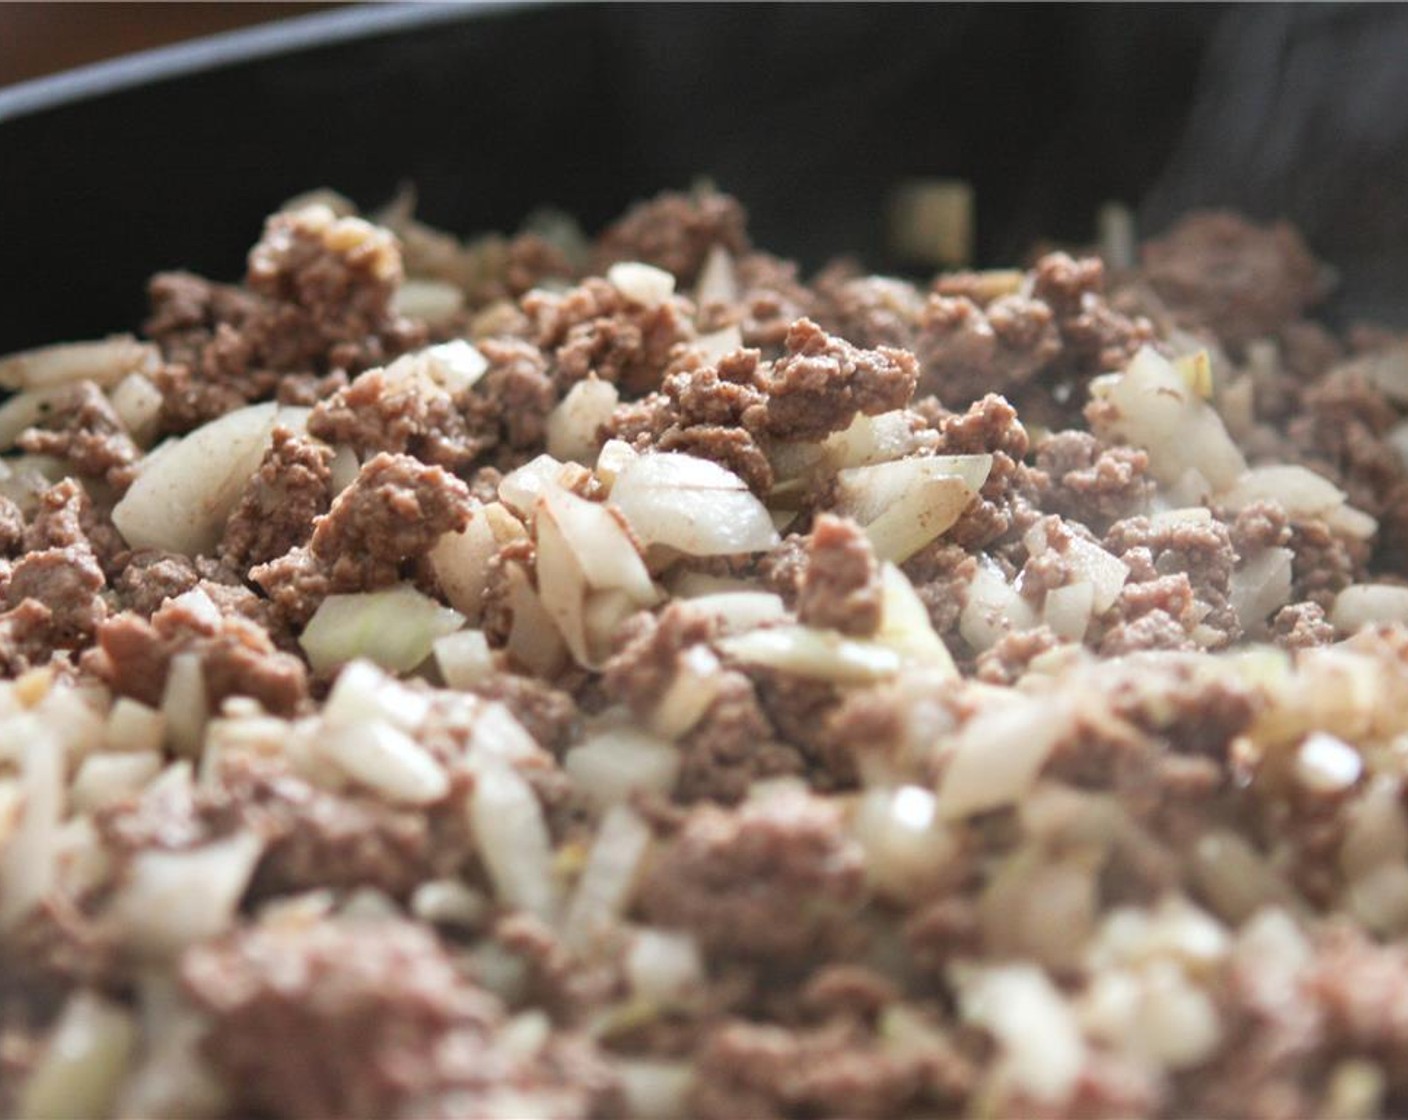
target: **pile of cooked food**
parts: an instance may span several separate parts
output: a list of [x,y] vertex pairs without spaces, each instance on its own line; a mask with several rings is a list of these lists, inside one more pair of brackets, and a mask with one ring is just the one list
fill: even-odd
[[1013,271],[945,271],[923,283],[872,275],[841,259],[811,277],[753,245],[738,202],[706,188],[640,203],[592,241],[560,214],[538,214],[516,235],[462,240],[419,222],[407,197],[370,219],[325,190],[270,216],[239,284],[158,274],[141,334],[31,349],[0,366],[0,1116],[123,1120],[540,1118],[1377,1117],[1408,1108],[1408,337],[1363,324],[1333,331],[1312,316],[1334,281],[1293,228],[1198,212],[1143,245],[1043,252]]

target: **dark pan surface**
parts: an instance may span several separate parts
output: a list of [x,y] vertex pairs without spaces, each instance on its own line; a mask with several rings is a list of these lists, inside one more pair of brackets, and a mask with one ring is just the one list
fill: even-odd
[[0,93],[0,230],[9,277],[0,317],[0,349],[131,328],[142,319],[144,279],[159,268],[186,267],[220,277],[237,277],[265,212],[309,186],[330,185],[372,206],[409,179],[418,186],[423,217],[461,232],[510,227],[543,202],[564,207],[595,229],[635,199],[706,175],[747,203],[758,243],[814,266],[842,251],[882,268],[883,197],[897,178],[913,175],[963,176],[978,188],[979,254],[985,263],[1015,260],[1037,236],[1088,240],[1095,207],[1112,197],[1140,205],[1149,230],[1195,203],[1234,203],[1263,218],[1283,214],[1303,223],[1318,251],[1345,267],[1349,306],[1394,313],[1403,301],[1391,282],[1407,258],[1408,69],[1397,64],[1408,41],[1408,10],[1262,6],[499,5],[444,9],[353,9],[141,57],[44,86]]

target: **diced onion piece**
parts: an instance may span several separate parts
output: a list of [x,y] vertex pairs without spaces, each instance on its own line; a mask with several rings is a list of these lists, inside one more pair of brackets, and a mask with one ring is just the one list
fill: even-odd
[[622,440],[613,438],[606,441],[598,454],[594,472],[597,478],[609,492],[614,488],[615,481],[620,472],[640,457],[639,453],[629,444]]
[[389,723],[379,720],[340,728],[326,736],[320,745],[324,756],[347,776],[395,803],[411,805],[429,805],[443,798],[450,788],[449,778],[444,769],[425,748]]
[[1400,864],[1383,863],[1376,866],[1348,885],[1345,895],[1345,908],[1372,933],[1384,938],[1396,938],[1408,929],[1408,868]]
[[844,638],[836,632],[796,625],[759,629],[726,638],[718,643],[719,650],[730,659],[741,664],[766,667],[797,676],[841,684],[871,683],[893,677],[903,665],[902,657],[893,649],[875,642]]
[[548,488],[557,487],[563,465],[559,460],[545,452],[502,478],[498,490],[500,501],[513,512],[525,518],[530,514],[536,502]]
[[398,314],[418,319],[433,325],[444,324],[453,319],[464,307],[464,292],[458,287],[445,281],[416,278],[407,278],[402,281],[393,298],[393,308]]
[[789,614],[781,597],[773,592],[754,590],[733,590],[729,591],[713,591],[689,598],[692,607],[721,621],[723,634],[728,635],[742,633],[773,622],[779,622],[788,618]]
[[238,409],[192,431],[151,459],[112,511],[113,522],[132,548],[158,548],[190,555],[207,554],[214,550],[224,526],[239,499],[247,480],[259,467],[276,424],[301,430],[308,410],[293,410],[271,402]]
[[1213,398],[1213,374],[1211,360],[1206,349],[1199,349],[1194,352],[1174,359],[1173,365],[1182,377],[1189,390],[1205,402]]
[[1191,877],[1215,912],[1227,922],[1237,925],[1264,907],[1275,904],[1284,905],[1291,897],[1289,889],[1261,855],[1240,834],[1227,830],[1215,830],[1204,835],[1194,846],[1191,856]]
[[341,445],[336,448],[329,466],[331,494],[335,497],[340,494],[355,481],[360,472],[360,463],[355,452],[348,445]]
[[891,199],[888,212],[888,243],[892,254],[904,260],[927,265],[949,267],[965,267],[972,259],[974,230],[974,190],[969,182],[957,179],[929,178],[906,181],[896,189]]
[[477,927],[489,914],[488,900],[480,893],[454,878],[422,882],[413,893],[410,902],[410,911],[417,919],[437,925],[471,929]]
[[965,641],[979,652],[992,647],[1007,633],[1026,630],[1036,626],[1036,617],[1030,605],[1007,580],[994,562],[983,556],[968,588],[967,600],[960,615],[959,631]]
[[1116,407],[1099,425],[1101,436],[1125,440],[1148,451],[1151,474],[1166,487],[1176,484],[1192,469],[1200,473],[1216,491],[1232,486],[1246,470],[1246,462],[1215,410],[1190,389],[1183,375],[1165,358],[1148,346],[1141,348],[1123,374],[1092,382],[1091,393]]
[[445,533],[428,552],[427,559],[450,605],[472,622],[478,622],[483,612],[483,596],[489,580],[489,565],[500,546],[483,507],[476,507],[463,531]]
[[674,295],[675,279],[672,274],[662,269],[639,262],[619,262],[608,269],[606,278],[619,292],[629,300],[646,307],[655,307],[669,300]]
[[707,646],[695,645],[689,647],[679,656],[674,676],[647,716],[646,721],[652,732],[667,740],[678,740],[694,728],[712,705],[717,694],[721,668],[717,659]]
[[903,572],[893,564],[887,562],[881,566],[882,596],[882,619],[875,640],[899,653],[906,663],[928,667],[948,676],[957,676],[957,670],[949,650],[935,631],[926,607]]
[[628,905],[640,870],[652,838],[650,827],[629,807],[619,804],[612,807],[604,816],[588,856],[586,864],[564,919],[564,938],[569,946],[579,948],[588,946],[608,928],[617,922]]
[[1351,634],[1366,626],[1408,623],[1408,587],[1382,584],[1356,584],[1345,588],[1337,595],[1330,613],[1330,621],[1340,634]]
[[1123,271],[1134,268],[1137,263],[1137,239],[1134,215],[1127,205],[1117,202],[1107,202],[1100,207],[1097,213],[1097,224],[1099,251],[1111,269]]
[[920,457],[849,468],[838,473],[838,510],[855,518],[863,527],[879,559],[901,563],[954,525],[981,486],[991,466],[991,455],[970,456]]
[[576,383],[547,417],[547,450],[556,459],[590,465],[596,461],[600,445],[598,433],[603,425],[609,421],[619,401],[619,392],[613,383],[593,377]]
[[985,949],[994,956],[1028,958],[1051,968],[1072,968],[1080,964],[1081,953],[1093,933],[1098,905],[1095,861],[1078,857],[1051,860],[1030,847],[1014,853],[991,878],[979,902],[979,916]]
[[80,381],[91,381],[105,388],[115,385],[130,373],[151,373],[160,363],[160,355],[155,345],[139,342],[131,336],[123,335],[101,340],[52,345],[0,357],[0,387],[14,391],[51,388]]
[[621,589],[609,589],[599,592],[589,592],[582,607],[588,648],[592,653],[595,662],[599,664],[608,657],[620,627],[626,620],[640,610],[640,605]]
[[898,460],[918,449],[921,444],[912,424],[912,414],[906,410],[897,410],[872,416],[859,412],[848,428],[829,437],[821,445],[828,463],[836,470],[883,462]]
[[146,447],[155,436],[164,399],[160,391],[146,375],[139,373],[132,373],[125,377],[110,393],[111,402],[115,411],[135,442]]
[[24,801],[21,820],[0,855],[0,931],[11,928],[31,910],[50,890],[55,876],[58,833],[64,810],[64,752],[61,745],[35,715],[10,721],[8,729],[23,744],[21,782]]
[[679,751],[669,742],[630,727],[619,727],[588,736],[583,742],[568,751],[563,762],[564,769],[584,795],[596,806],[608,806],[623,802],[633,793],[640,791],[669,795],[675,787],[681,764]]
[[162,698],[161,713],[169,745],[177,753],[193,757],[199,755],[210,713],[209,702],[200,655],[193,652],[175,654],[170,663]]
[[1339,865],[1346,877],[1352,880],[1360,878],[1367,872],[1382,863],[1402,863],[1408,859],[1408,819],[1403,810],[1401,785],[1397,779],[1385,775],[1375,778],[1347,811],[1348,824],[1339,851]]
[[505,568],[507,585],[506,604],[512,618],[506,648],[510,656],[536,675],[551,678],[562,665],[567,652],[556,624],[529,581],[526,571],[521,564],[513,563]]
[[1239,511],[1259,501],[1276,501],[1293,517],[1323,517],[1345,503],[1346,494],[1323,476],[1305,467],[1293,464],[1275,464],[1256,467],[1247,471],[1219,496],[1219,502],[1231,511]]
[[101,1117],[109,1114],[137,1049],[139,1031],[130,1014],[118,1005],[91,992],[79,990],[69,998],[38,1063],[23,1085],[16,1114],[32,1120],[70,1120],[77,1117]]
[[722,358],[743,348],[744,344],[740,329],[735,324],[697,337],[692,343],[693,348],[700,353],[706,362],[716,363]]
[[959,982],[963,1018],[988,1029],[1003,1050],[1005,1072],[1022,1091],[1041,1102],[1060,1105],[1073,1093],[1086,1059],[1086,1047],[1072,1010],[1043,971],[1027,963],[981,968]]
[[120,753],[95,753],[84,759],[73,782],[71,793],[74,806],[79,812],[89,812],[138,792],[159,773],[162,763],[161,755],[154,751],[125,751]]
[[127,881],[112,903],[111,916],[135,949],[145,956],[173,956],[191,943],[213,937],[228,928],[264,848],[264,841],[251,831],[241,831],[198,848],[180,851],[146,850],[132,857]]
[[482,682],[495,671],[492,652],[483,631],[466,629],[438,638],[433,645],[434,656],[442,677],[448,686],[455,689],[469,689]]
[[1324,521],[1330,530],[1343,536],[1361,540],[1370,540],[1378,532],[1378,521],[1370,515],[1349,505],[1342,505],[1324,514]]
[[642,1058],[615,1058],[611,1066],[619,1078],[628,1114],[637,1120],[675,1120],[689,1113],[689,1092],[694,1080],[694,1068],[689,1062]]
[[653,605],[661,598],[629,535],[609,509],[602,504],[588,501],[566,491],[554,489],[545,493],[538,508],[539,525],[544,512],[555,522],[578,560],[587,583],[594,591],[618,587],[641,606]]
[[694,936],[686,932],[649,929],[642,929],[635,934],[625,960],[625,972],[633,994],[659,1005],[667,1005],[701,989],[705,981],[705,969],[698,943]]
[[471,763],[476,768],[485,764],[509,764],[534,758],[541,754],[541,748],[525,728],[506,706],[499,702],[488,702],[483,704],[473,724],[469,746]]
[[343,666],[322,710],[323,722],[329,727],[357,726],[370,721],[384,721],[404,731],[415,732],[423,723],[430,710],[430,700],[421,692],[411,689],[368,660],[355,660]]
[[1408,347],[1399,342],[1393,345],[1356,359],[1351,367],[1398,405],[1408,403]]
[[588,586],[580,559],[567,541],[558,521],[543,509],[535,519],[537,539],[536,568],[539,598],[543,608],[561,636],[572,656],[580,665],[591,666],[596,662],[588,645],[583,608]]
[[1293,553],[1287,549],[1274,547],[1262,550],[1233,572],[1230,582],[1230,598],[1240,624],[1244,630],[1254,633],[1263,626],[1269,617],[1289,602],[1292,590],[1293,571],[1292,567]]
[[990,707],[972,718],[951,742],[947,765],[939,782],[938,809],[944,820],[955,820],[1016,802],[1029,790],[1053,749],[1072,730],[1074,718],[1068,707],[1057,702],[1014,698],[1011,702]]
[[553,876],[550,838],[538,799],[522,777],[509,766],[491,765],[480,770],[468,802],[468,820],[497,897],[509,907],[524,910],[550,922],[557,912],[559,892]]
[[715,244],[710,247],[700,271],[695,290],[695,302],[701,309],[710,304],[735,304],[739,298],[739,287],[733,257],[723,245]]
[[1310,734],[1302,741],[1296,752],[1294,770],[1297,781],[1306,789],[1319,794],[1336,794],[1350,788],[1358,781],[1363,771],[1363,761],[1354,747],[1335,736],[1319,731]]
[[53,388],[21,392],[0,403],[0,450],[9,450],[23,432],[39,423],[51,403],[65,392],[64,386]]
[[321,603],[298,640],[315,672],[323,673],[358,658],[366,658],[393,672],[406,672],[416,667],[430,654],[435,640],[460,628],[465,621],[461,614],[445,607],[405,584],[383,590],[330,596]]
[[427,348],[415,355],[420,367],[433,382],[451,394],[458,394],[474,386],[483,378],[489,367],[489,361],[480,350],[466,339],[454,339]]
[[776,545],[780,539],[765,506],[734,473],[713,462],[678,453],[644,454],[624,467],[616,477],[610,499],[627,519],[635,535],[646,544],[666,545],[686,554],[700,556],[727,555],[763,551]]
[[1070,641],[1082,641],[1092,616],[1094,597],[1094,587],[1089,581],[1082,581],[1049,590],[1044,598],[1042,620],[1057,636]]
[[960,844],[938,819],[935,795],[920,786],[909,785],[894,789],[871,789],[863,795],[856,811],[854,826],[856,837],[866,855],[867,874],[875,889],[893,901],[909,901],[943,885],[945,873],[954,867],[960,852]]

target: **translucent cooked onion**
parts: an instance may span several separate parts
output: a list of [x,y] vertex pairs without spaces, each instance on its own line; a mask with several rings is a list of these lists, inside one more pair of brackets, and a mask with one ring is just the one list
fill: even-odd
[[633,994],[658,1005],[668,1006],[698,992],[707,980],[704,962],[696,937],[686,932],[654,929],[641,929],[635,933],[625,959],[625,972]]
[[1283,548],[1267,548],[1256,554],[1233,572],[1230,583],[1230,597],[1240,625],[1248,632],[1255,633],[1263,628],[1268,618],[1289,602],[1292,590],[1293,568],[1293,552]]
[[159,773],[162,763],[161,755],[154,751],[125,751],[118,753],[97,753],[90,755],[81,763],[70,791],[74,807],[81,812],[89,812],[138,792]]
[[1344,588],[1336,597],[1328,618],[1341,635],[1352,634],[1367,626],[1408,623],[1408,587],[1383,584],[1357,584]]
[[495,671],[493,655],[483,631],[466,629],[438,638],[433,645],[433,652],[442,677],[448,686],[455,689],[468,689],[483,681]]
[[133,440],[142,447],[148,446],[156,434],[164,398],[154,383],[145,374],[133,373],[126,376],[110,393],[110,399],[114,409]]
[[[848,468],[839,472],[837,478],[838,509],[867,526],[893,513],[900,506],[922,510],[924,504],[916,502],[915,494],[948,494],[954,481],[969,495],[963,504],[981,489],[991,468],[992,456],[970,455],[918,457]],[[949,503],[936,498],[942,511],[946,511]],[[942,520],[936,514],[930,520]]]
[[563,762],[564,770],[590,802],[598,806],[608,806],[620,803],[639,790],[668,796],[673,790],[680,770],[681,760],[678,750],[668,741],[628,726],[602,730],[591,735],[567,752]]
[[1031,606],[1008,581],[994,561],[983,555],[968,588],[967,599],[960,615],[959,630],[964,640],[978,652],[991,648],[1008,632],[1018,632],[1035,627],[1037,620]]
[[907,903],[941,888],[955,867],[961,850],[958,840],[938,819],[936,801],[932,792],[919,786],[908,785],[895,789],[875,788],[864,792],[856,809],[853,826],[856,837],[865,852],[867,875],[874,889],[895,902]]
[[109,1115],[138,1047],[138,1028],[131,1015],[121,1006],[91,992],[78,990],[69,998],[37,1064],[24,1083],[16,1115],[32,1120],[65,1120]]
[[732,555],[763,551],[776,545],[780,539],[765,506],[734,473],[715,463],[678,453],[643,454],[619,471],[611,491],[611,501],[625,517],[635,535],[647,545],[664,545],[694,556]]
[[957,676],[957,670],[949,650],[935,631],[927,609],[908,579],[894,564],[886,563],[881,566],[882,592],[882,620],[875,640],[899,653],[907,664],[926,667],[948,676]]
[[695,302],[701,309],[710,304],[732,304],[738,302],[739,290],[734,262],[731,254],[723,245],[715,244],[710,247],[700,271],[695,290]]
[[57,344],[0,357],[0,388],[16,391],[51,388],[81,381],[91,381],[105,388],[115,385],[131,373],[152,373],[160,364],[160,354],[155,344],[139,342],[131,336],[123,335],[102,340]]
[[322,602],[298,640],[315,672],[324,673],[355,659],[366,658],[393,672],[408,672],[428,657],[437,639],[458,629],[464,624],[463,616],[426,596],[405,583],[385,590],[330,596]]
[[905,410],[897,410],[872,416],[859,412],[848,428],[827,438],[821,446],[828,465],[837,470],[900,459],[918,450],[926,443],[931,442],[932,432],[922,434],[915,430],[912,413]]
[[615,385],[592,376],[576,383],[547,417],[547,450],[556,459],[590,465],[596,461],[601,443],[598,433],[603,425],[609,421],[619,401],[619,393]]
[[422,320],[431,325],[441,325],[450,322],[464,307],[464,292],[458,287],[445,281],[416,278],[405,278],[397,289],[393,298],[393,308],[398,314]]
[[464,530],[444,534],[428,553],[427,559],[450,605],[472,623],[480,621],[483,611],[483,597],[489,581],[490,563],[502,544],[493,530],[486,507],[475,507]]
[[896,676],[903,664],[903,658],[893,649],[880,643],[844,638],[836,632],[795,625],[757,629],[723,639],[717,647],[727,658],[740,664],[765,667],[802,677],[842,684],[871,683]]
[[725,635],[741,633],[770,623],[782,621],[790,617],[782,598],[775,593],[757,590],[731,590],[727,591],[711,591],[689,598],[692,607],[702,614],[707,614],[720,620],[722,631]]
[[509,907],[524,910],[551,922],[559,906],[559,891],[553,875],[551,841],[541,807],[533,791],[516,771],[506,765],[489,765],[479,770],[468,804],[468,819],[481,856],[499,900]]
[[612,1067],[619,1078],[629,1115],[637,1120],[677,1120],[689,1112],[689,1092],[694,1080],[694,1068],[690,1062],[643,1058],[613,1058]]
[[951,821],[1016,802],[1030,789],[1051,751],[1074,727],[1074,714],[1065,704],[1014,696],[1011,702],[990,707],[966,723],[948,747],[948,761],[938,787],[938,809],[943,818]]
[[1044,598],[1042,620],[1057,636],[1070,641],[1082,641],[1091,620],[1094,604],[1094,586],[1088,581],[1081,581],[1049,590]]
[[258,469],[276,424],[302,431],[307,412],[269,403],[240,408],[192,431],[154,457],[149,456],[138,477],[112,511],[112,520],[132,548],[158,548],[193,556],[211,553],[250,476]]
[[638,262],[620,262],[610,267],[605,277],[627,299],[646,307],[655,307],[669,300],[674,295],[675,279],[671,273],[651,265]]
[[394,803],[413,805],[428,805],[442,799],[449,790],[450,782],[445,770],[424,747],[387,722],[377,720],[353,725],[345,725],[325,733],[320,745],[321,753],[345,775]]
[[1292,464],[1275,464],[1249,469],[1218,497],[1221,504],[1236,512],[1259,501],[1276,501],[1293,517],[1324,516],[1345,503],[1346,494],[1323,476],[1303,466]]
[[31,910],[49,891],[55,876],[58,832],[64,809],[64,752],[61,745],[42,725],[38,717],[30,716],[8,721],[7,732],[24,744],[22,753],[21,786],[24,801],[20,822],[0,854],[0,931],[11,928]]
[[650,826],[628,807],[619,803],[608,810],[601,822],[587,858],[587,862],[567,910],[563,924],[564,937],[568,945],[579,948],[587,946],[617,922],[627,907],[652,838]]

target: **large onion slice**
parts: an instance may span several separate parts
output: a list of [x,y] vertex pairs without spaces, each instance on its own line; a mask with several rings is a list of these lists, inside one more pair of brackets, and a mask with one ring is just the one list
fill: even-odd
[[970,720],[950,743],[948,763],[938,786],[938,811],[945,820],[954,820],[1016,802],[1030,787],[1054,748],[1073,726],[1074,716],[1065,705],[1013,696],[1010,701],[992,706]]
[[0,357],[0,388],[15,390],[45,389],[87,380],[104,387],[114,386],[130,373],[152,373],[161,361],[156,345],[139,342],[130,335],[122,335],[102,340],[57,344]]
[[679,453],[668,452],[642,455],[617,474],[610,498],[626,518],[637,537],[645,543],[664,545],[695,556],[730,555],[762,551],[777,545],[779,537],[765,506],[752,494],[737,475],[716,463]]
[[900,564],[953,525],[983,484],[991,467],[991,455],[967,455],[912,458],[848,468],[837,473],[838,511],[851,516],[864,527],[878,558]]
[[864,684],[892,678],[901,668],[904,660],[896,650],[877,642],[848,639],[835,632],[798,625],[789,625],[765,629],[756,629],[724,639],[718,643],[719,650],[734,661],[747,665],[763,666],[798,676],[841,684]]
[[1384,584],[1355,584],[1345,588],[1337,595],[1330,613],[1330,620],[1339,634],[1351,634],[1366,626],[1408,623],[1408,587]]

